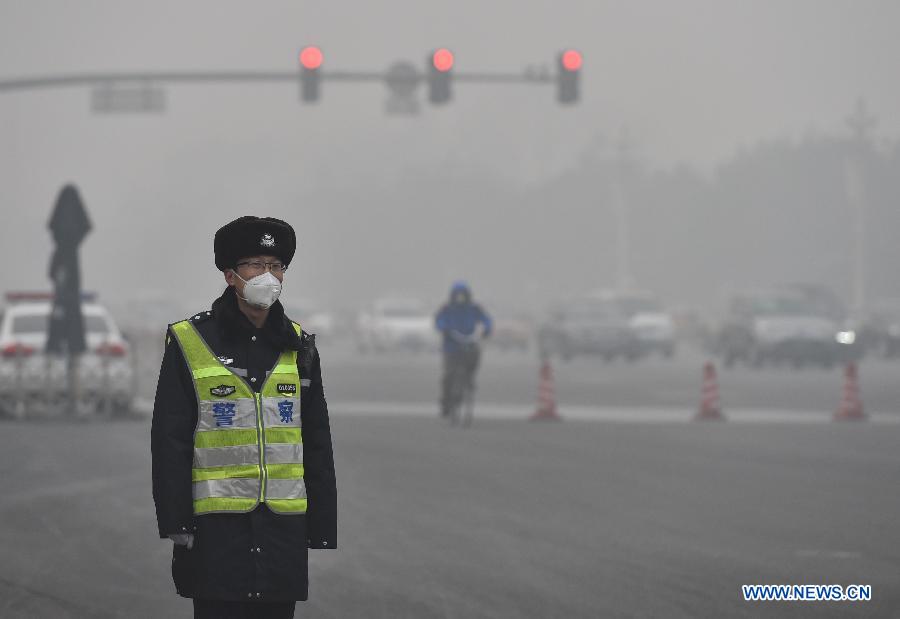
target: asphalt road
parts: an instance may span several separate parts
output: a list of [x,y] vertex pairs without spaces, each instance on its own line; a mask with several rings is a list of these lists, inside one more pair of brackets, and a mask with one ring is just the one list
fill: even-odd
[[[566,407],[594,407],[619,411],[647,408],[693,411],[699,404],[703,363],[708,357],[690,346],[683,346],[674,360],[666,360],[656,357],[633,364],[622,362],[607,363],[595,358],[577,358],[569,362],[553,361],[557,400],[564,414]],[[346,339],[335,342],[321,340],[320,347],[326,391],[330,401],[347,405],[347,409],[360,410],[374,402],[380,412],[395,404],[436,407],[441,361],[435,353],[362,355]],[[720,368],[718,375],[722,404],[726,411],[748,409],[830,414],[840,405],[844,384],[843,368],[794,370],[786,367],[755,369],[739,366],[733,369]],[[488,348],[483,355],[479,381],[478,401],[483,404],[519,408],[525,416],[534,408],[537,396],[539,363],[534,354],[506,353]],[[865,359],[859,371],[863,403],[869,412],[900,417],[900,360]],[[147,407],[153,398],[162,350],[162,339],[154,336],[140,343],[140,396]]]
[[[558,424],[481,420],[468,430],[450,428],[433,419],[347,415],[335,404],[332,411],[340,505],[339,549],[311,553],[310,601],[299,606],[297,617],[769,617],[773,616],[900,617],[899,424],[639,424],[566,421]],[[3,422],[0,426],[0,464],[4,471],[4,491],[0,495],[0,615],[4,617],[189,617],[191,604],[175,595],[169,576],[170,543],[157,539],[150,490],[148,421],[125,422]],[[871,584],[874,598],[868,603],[744,603],[740,584]]]
[[[698,351],[684,347],[673,361],[655,357],[631,365],[624,362],[606,363],[596,358],[577,358],[569,362],[553,361],[557,399],[563,412],[567,406],[623,409],[647,407],[695,409],[699,404],[703,363],[708,359]],[[332,346],[325,342],[321,347],[326,392],[334,402],[436,403],[441,360],[434,354],[361,355],[348,345],[341,343]],[[844,384],[843,369],[824,370],[819,368],[796,370],[780,367],[756,369],[739,366],[733,369],[719,371],[719,385],[724,409],[746,409],[833,412],[840,403]],[[533,354],[504,353],[488,348],[484,353],[479,378],[478,400],[484,404],[521,405],[524,411],[534,407],[538,389],[539,364]],[[860,377],[863,401],[869,412],[900,415],[900,362],[870,359],[860,365]]]

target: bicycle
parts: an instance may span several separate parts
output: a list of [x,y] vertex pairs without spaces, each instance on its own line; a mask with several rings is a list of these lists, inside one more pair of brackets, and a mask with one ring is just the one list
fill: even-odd
[[475,386],[474,379],[480,348],[479,343],[481,338],[475,334],[465,335],[455,331],[450,331],[450,336],[459,343],[458,356],[451,369],[451,375],[449,380],[447,397],[448,405],[448,414],[451,424],[467,428],[472,422],[474,414],[474,402]]

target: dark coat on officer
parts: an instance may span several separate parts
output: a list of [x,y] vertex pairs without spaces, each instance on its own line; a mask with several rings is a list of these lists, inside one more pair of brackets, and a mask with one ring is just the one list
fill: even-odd
[[193,435],[197,422],[197,401],[189,369],[174,335],[169,330],[155,401],[152,426],[153,488],[160,537],[188,532],[195,536],[193,549],[175,545],[172,568],[176,590],[181,596],[199,599],[273,602],[307,600],[307,548],[336,548],[336,488],[329,420],[314,336],[304,333],[298,337],[278,301],[271,308],[265,325],[259,330],[239,310],[233,287],[227,289],[211,308],[190,319],[218,359],[246,380],[258,392],[283,349],[297,350],[300,379],[311,379],[301,383],[301,412],[305,481],[309,505],[306,515],[278,515],[262,504],[249,513],[193,515],[191,473],[193,453]]

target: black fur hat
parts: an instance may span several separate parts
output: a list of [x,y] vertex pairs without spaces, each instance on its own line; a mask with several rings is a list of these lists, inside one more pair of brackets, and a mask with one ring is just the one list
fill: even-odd
[[214,240],[215,263],[218,269],[224,271],[235,267],[239,260],[246,257],[260,255],[273,255],[288,265],[292,259],[296,248],[296,237],[293,227],[281,220],[267,217],[243,216],[225,225],[216,232]]

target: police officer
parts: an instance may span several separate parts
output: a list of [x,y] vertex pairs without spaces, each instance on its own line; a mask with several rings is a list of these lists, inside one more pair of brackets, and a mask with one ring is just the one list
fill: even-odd
[[286,317],[278,298],[297,243],[293,227],[278,219],[244,216],[217,230],[214,241],[215,265],[223,272],[227,288],[209,309],[169,327],[153,412],[152,431],[153,493],[160,537],[174,540],[172,572],[177,594],[193,599],[195,617],[292,618],[296,600],[307,600],[307,548],[332,549],[336,547],[336,489],[329,421],[315,339]]

